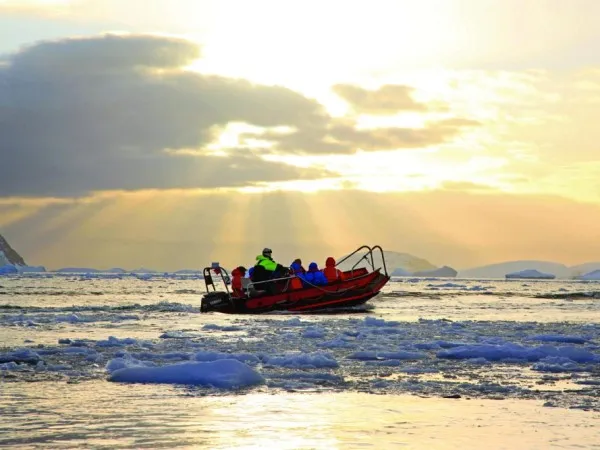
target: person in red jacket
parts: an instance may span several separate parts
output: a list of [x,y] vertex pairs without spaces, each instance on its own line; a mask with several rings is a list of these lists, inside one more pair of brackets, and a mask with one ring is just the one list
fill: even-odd
[[336,265],[335,259],[332,257],[328,257],[326,260],[326,266],[323,270],[324,275],[327,279],[328,283],[331,283],[343,279],[343,274],[340,270],[335,267]]
[[245,293],[242,284],[242,279],[246,273],[246,267],[240,266],[232,271],[232,280],[231,282],[233,294],[236,297],[244,297]]

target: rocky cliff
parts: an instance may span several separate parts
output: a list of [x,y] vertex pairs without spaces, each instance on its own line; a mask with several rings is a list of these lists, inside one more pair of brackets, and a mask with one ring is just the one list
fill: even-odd
[[0,266],[8,265],[9,264],[17,266],[26,266],[26,264],[22,257],[11,247],[4,237],[0,233]]

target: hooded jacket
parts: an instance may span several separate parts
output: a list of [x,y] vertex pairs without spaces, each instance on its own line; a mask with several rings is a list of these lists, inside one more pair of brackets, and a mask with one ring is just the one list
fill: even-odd
[[329,283],[342,279],[343,276],[341,271],[335,267],[336,263],[334,257],[328,257],[326,260],[326,266],[323,272]]
[[314,262],[310,263],[308,272],[304,275],[304,279],[309,283],[313,285],[317,285],[318,286],[327,284],[327,279],[323,273],[318,269],[318,265]]
[[252,277],[252,281],[255,282],[266,281],[272,278],[274,273],[278,270],[281,270],[283,267],[271,259],[263,255],[259,255],[255,257],[257,262],[255,265]]
[[260,265],[260,266],[264,267],[267,271],[274,272],[277,268],[278,264],[270,258],[268,258],[261,254],[261,255],[256,256],[256,262],[255,267]]
[[295,262],[290,267],[294,275],[301,277],[305,272],[304,268],[301,265],[301,264]]
[[231,276],[232,274],[232,280],[231,282],[233,294],[237,297],[242,297],[244,296],[244,292],[242,286],[242,272],[238,269],[240,268],[237,268],[232,271]]

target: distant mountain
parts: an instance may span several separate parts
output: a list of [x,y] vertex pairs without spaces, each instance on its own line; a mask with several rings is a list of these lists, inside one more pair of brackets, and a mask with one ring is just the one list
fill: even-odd
[[548,261],[528,260],[512,261],[488,265],[460,271],[457,277],[464,278],[505,278],[506,274],[528,270],[533,270],[554,275],[558,278],[571,278],[571,270],[563,264]]
[[27,265],[24,260],[9,244],[4,237],[0,233],[0,266],[10,265],[21,266],[25,266]]
[[[410,254],[391,251],[384,251],[385,260],[388,273],[398,272],[395,273],[413,273],[419,271],[436,269],[436,267],[428,261]],[[341,270],[350,270],[354,264],[358,262],[362,256],[366,255],[365,251],[352,256],[337,267]],[[375,268],[383,267],[380,252],[377,251],[373,253],[374,257]],[[370,267],[370,264],[363,260],[355,267]],[[344,258],[342,256],[336,260],[339,261]]]

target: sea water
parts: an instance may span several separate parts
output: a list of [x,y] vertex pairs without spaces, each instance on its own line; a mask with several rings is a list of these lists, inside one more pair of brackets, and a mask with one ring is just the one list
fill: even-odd
[[198,312],[204,281],[193,276],[55,275],[0,277],[0,446],[19,448],[553,448],[600,448],[600,283],[572,281],[424,279],[393,279],[367,306],[335,314],[273,314],[242,316]]

